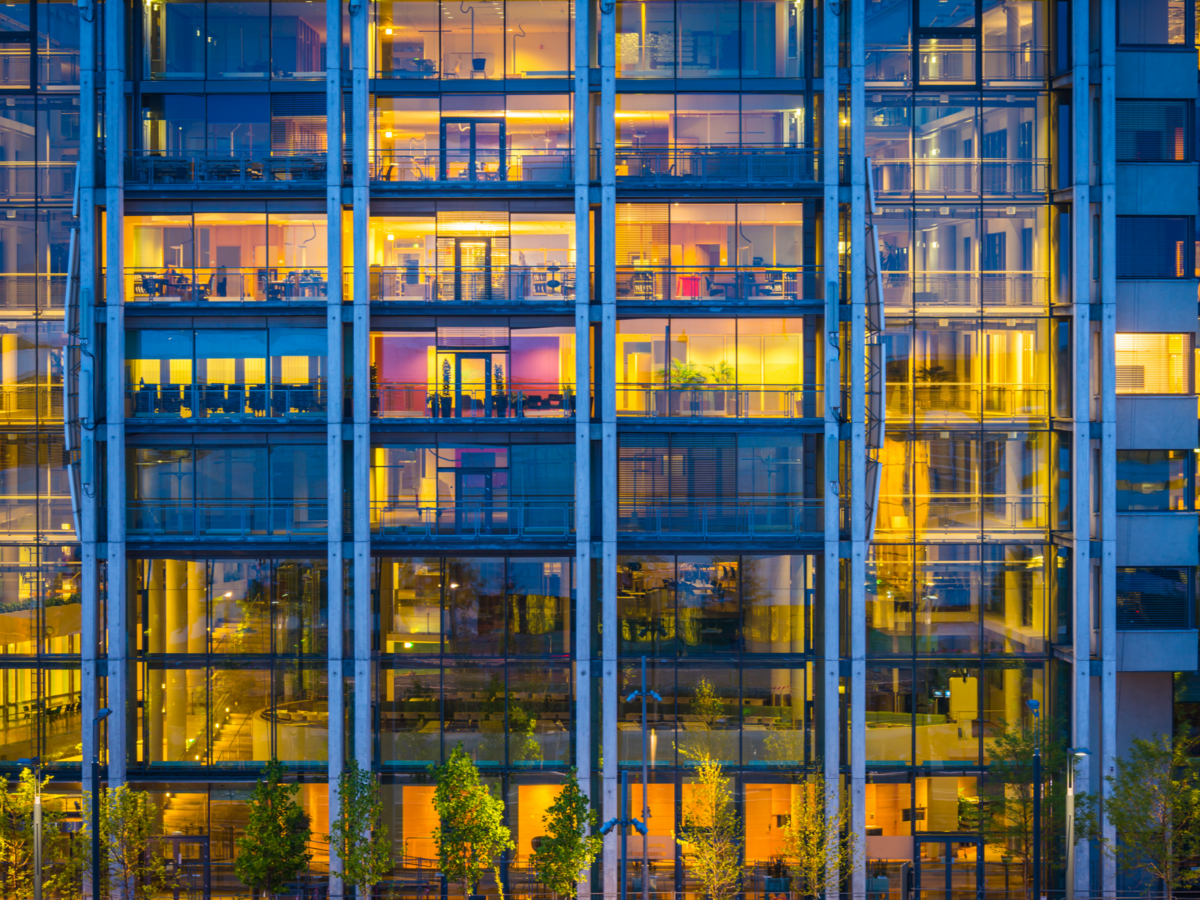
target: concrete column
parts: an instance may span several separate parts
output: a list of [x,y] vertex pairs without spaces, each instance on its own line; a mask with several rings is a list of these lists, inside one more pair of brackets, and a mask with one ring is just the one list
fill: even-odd
[[360,0],[350,6],[353,123],[355,127],[353,146],[353,342],[353,452],[352,473],[354,498],[353,565],[354,604],[353,608],[354,666],[353,753],[361,767],[370,768],[373,748],[371,721],[372,680],[371,661],[372,618],[371,599],[369,496],[370,437],[369,400],[369,334],[370,328],[368,248],[369,201],[369,142],[368,3]]
[[[589,188],[590,178],[590,25],[590,6],[577,6],[574,21],[574,198],[576,255],[575,274],[575,374],[576,396],[575,451],[575,603],[574,622],[576,743],[575,766],[579,775],[581,790],[590,795],[592,766],[592,670],[591,489],[591,398],[593,391],[590,358],[591,229]],[[579,882],[578,900],[590,900],[591,885],[589,872]]]
[[[166,653],[166,587],[164,562],[160,560],[146,562],[147,574],[147,651],[152,654]],[[148,762],[163,762],[165,699],[164,671],[148,669],[146,677],[146,696],[143,714],[145,719],[148,746],[143,758]]]
[[[1071,10],[1071,150],[1072,154],[1071,203],[1071,271],[1073,346],[1072,528],[1073,643],[1070,652],[1072,691],[1071,746],[1078,748],[1089,748],[1091,721],[1091,643],[1092,639],[1091,594],[1093,587],[1091,548],[1091,524],[1092,451],[1090,430],[1091,408],[1091,324],[1090,203],[1089,190],[1091,133],[1089,87],[1089,10],[1086,4],[1074,3]],[[1075,852],[1075,891],[1088,892],[1090,882],[1089,845],[1080,841]],[[1091,783],[1088,757],[1081,757],[1075,783],[1085,785]]]
[[[850,540],[849,581],[850,721],[850,783],[852,811],[851,828],[865,849],[865,741],[866,567],[869,529],[866,498],[866,308],[866,254],[871,251],[866,242],[867,195],[865,133],[865,53],[864,38],[865,0],[850,0],[850,174],[851,178],[850,257],[851,314],[849,344],[851,380],[850,401]],[[865,855],[860,855],[851,875],[851,893],[860,897],[865,890]]]
[[[1076,779],[1087,790],[1105,791],[1103,777],[1115,774],[1117,740],[1116,589],[1116,396],[1115,392],[1116,274],[1116,164],[1115,141],[1116,68],[1116,4],[1099,4],[1100,24],[1100,132],[1100,248],[1100,272],[1101,346],[1104,350],[1101,361],[1101,498],[1100,646],[1101,664],[1100,687],[1100,748],[1092,748],[1092,782]],[[1101,854],[1099,886],[1078,881],[1080,866],[1076,865],[1076,891],[1102,890],[1107,898],[1116,896],[1116,863],[1111,854]],[[1107,819],[1102,823],[1107,840],[1116,843],[1116,831]],[[1080,847],[1088,846],[1082,842],[1075,848],[1078,860]]]
[[[840,747],[839,682],[840,677],[839,552],[839,428],[841,412],[840,381],[839,318],[840,294],[838,256],[839,170],[838,107],[840,15],[851,14],[847,4],[826,4],[821,8],[820,51],[822,62],[822,169],[824,188],[822,235],[822,258],[825,286],[825,383],[824,480],[818,487],[824,502],[824,538],[822,554],[821,593],[816,602],[821,605],[822,631],[817,649],[821,674],[820,697],[822,745],[822,768],[826,784],[826,804],[832,814],[840,804]],[[832,881],[828,890],[837,890]]]
[[[343,5],[339,2],[326,2],[326,119],[327,123],[326,204],[328,245],[327,344],[327,369],[328,375],[326,440],[329,507],[327,541],[328,579],[328,654],[327,671],[329,706],[328,778],[329,820],[335,820],[339,813],[338,778],[344,767],[345,703],[343,670],[344,598],[342,504],[343,466],[343,399],[345,386],[342,331],[344,273],[342,237],[343,129],[342,125],[341,44]],[[340,860],[331,854],[329,895],[336,896],[342,893]]]
[[104,120],[106,236],[106,321],[105,398],[107,425],[107,597],[108,650],[107,671],[108,705],[112,713],[108,720],[108,783],[110,787],[125,783],[129,735],[133,727],[128,686],[128,631],[126,595],[125,523],[126,506],[123,378],[125,332],[123,302],[123,182],[126,127],[125,108],[125,7],[106,5],[104,18],[105,112]]
[[207,610],[207,566],[205,560],[187,562],[186,568],[187,584],[186,590],[187,602],[187,652],[193,654],[202,654],[207,651],[209,628]]
[[[618,789],[617,699],[618,695],[616,573],[617,533],[617,437],[615,407],[615,333],[616,311],[615,278],[615,0],[601,0],[598,55],[601,85],[599,132],[600,228],[596,282],[600,297],[599,347],[596,355],[600,381],[601,481],[602,514],[601,573],[603,636],[602,656],[603,800],[602,821],[618,815]],[[615,830],[604,840],[604,896],[614,897],[619,888],[617,858],[619,843]]]

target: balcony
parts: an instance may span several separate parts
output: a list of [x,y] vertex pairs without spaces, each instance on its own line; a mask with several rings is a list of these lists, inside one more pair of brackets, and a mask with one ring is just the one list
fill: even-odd
[[575,526],[574,504],[569,502],[529,502],[518,505],[496,506],[481,504],[425,504],[399,500],[395,501],[372,501],[370,512],[372,533],[382,538],[415,539],[449,538],[470,540],[490,537],[564,539],[573,534]]
[[125,302],[244,304],[248,303],[297,304],[324,304],[327,298],[327,269],[307,267],[207,268],[187,268],[165,266],[150,268],[126,268],[124,274]]
[[1047,273],[1030,272],[1013,274],[1000,273],[932,272],[917,274],[883,271],[881,275],[884,305],[888,313],[927,309],[941,312],[974,314],[984,310],[1011,310],[1025,312],[1047,309],[1049,301],[1049,278]]
[[574,418],[576,410],[576,397],[573,385],[552,384],[524,385],[520,390],[497,390],[488,385],[455,384],[451,390],[441,390],[424,383],[377,382],[372,385],[371,417],[377,419],[431,419],[444,420],[467,419],[553,419]]
[[74,192],[77,163],[73,161],[21,161],[0,161],[0,194],[10,201],[18,200],[53,199],[69,200]]
[[[726,187],[731,186],[794,187],[818,184],[821,180],[820,153],[816,148],[787,146],[727,147],[713,146],[691,147],[641,146],[637,147],[618,147],[615,152],[616,183],[649,187]],[[592,178],[598,178],[599,151],[593,151]]]
[[415,185],[469,184],[473,187],[516,182],[528,185],[568,185],[574,182],[574,153],[569,150],[528,150],[488,147],[419,151],[393,150],[375,150],[371,156],[370,179],[373,183]]
[[693,302],[698,301],[743,304],[820,302],[824,295],[821,266],[618,266],[616,270],[616,300],[630,302]]
[[693,386],[672,386],[637,384],[616,384],[616,412],[619,417],[710,419],[815,419],[824,417],[824,389],[789,385],[760,385],[731,383]]
[[45,540],[75,540],[75,528],[70,497],[42,497],[11,495],[0,499],[0,534],[10,538],[35,539],[40,535]]
[[236,501],[146,500],[128,502],[126,531],[130,538],[145,540],[324,540],[327,532],[329,506],[327,501],[266,501],[247,499]]
[[27,312],[32,313],[37,310],[63,309],[67,275],[21,273],[23,274],[0,274],[0,309],[13,312]]
[[575,271],[573,266],[546,265],[542,266],[492,265],[429,266],[415,264],[405,266],[371,267],[371,301],[390,303],[467,303],[482,304],[573,303],[575,292]]
[[287,421],[324,420],[327,408],[327,389],[323,383],[297,385],[191,384],[136,385],[126,388],[126,417],[137,420],[178,422],[182,420],[221,423],[233,423],[264,420]]
[[816,536],[824,532],[823,501],[816,499],[781,502],[727,501],[713,501],[694,503],[620,502],[618,506],[618,533],[627,537],[670,538],[681,537],[708,538],[770,538]]
[[1026,423],[1032,420],[1045,420],[1049,415],[1049,388],[1045,385],[1013,385],[991,384],[984,386],[946,382],[924,385],[889,384],[887,388],[887,413],[889,420],[894,421],[895,417],[912,418],[918,424],[973,424],[1008,421]]
[[938,493],[914,497],[907,495],[881,495],[879,499],[879,515],[878,528],[881,533],[908,534],[914,529],[918,538],[939,535],[953,536],[989,532],[989,537],[1043,531],[1049,527],[1049,502],[1042,496],[1026,496]]
[[209,190],[220,189],[286,189],[300,186],[315,189],[323,188],[326,180],[327,162],[325,153],[270,154],[248,153],[231,155],[180,153],[157,151],[127,151],[125,171],[125,186],[131,188],[189,188]]
[[63,409],[63,387],[61,383],[48,382],[39,384],[10,384],[0,386],[0,424],[29,426],[39,423],[49,424],[62,421]]
[[985,160],[963,159],[880,159],[873,162],[872,168],[876,195],[881,198],[916,196],[920,198],[973,196],[1028,197],[1046,194],[1050,185],[1050,163],[1046,160],[1024,159],[999,159]]

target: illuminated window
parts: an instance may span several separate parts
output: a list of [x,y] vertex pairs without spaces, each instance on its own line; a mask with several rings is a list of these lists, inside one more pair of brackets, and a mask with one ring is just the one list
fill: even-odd
[[1191,392],[1191,377],[1189,360],[1191,356],[1191,336],[1186,334],[1116,334],[1116,388],[1118,394],[1185,394]]

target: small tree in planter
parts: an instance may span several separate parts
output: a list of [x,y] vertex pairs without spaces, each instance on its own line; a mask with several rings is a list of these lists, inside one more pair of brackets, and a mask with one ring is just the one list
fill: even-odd
[[803,885],[792,884],[792,890],[803,888],[812,898],[825,894],[830,881],[840,883],[859,856],[857,837],[849,827],[850,815],[848,804],[840,803],[832,815],[826,807],[826,784],[823,777],[819,775],[806,783],[801,783],[793,794],[788,821],[783,827],[783,855],[793,879],[801,881]]
[[737,894],[741,884],[744,832],[741,820],[736,811],[729,785],[730,779],[725,776],[720,762],[705,753],[698,757],[697,780],[683,805],[681,828],[677,841],[684,850],[689,870],[695,874],[709,900],[732,900]]
[[371,888],[383,878],[390,866],[390,849],[387,830],[382,819],[383,805],[379,795],[378,781],[371,771],[361,769],[356,760],[351,760],[348,769],[339,775],[339,817],[330,825],[331,833],[324,836],[332,851],[342,863],[344,882],[355,886],[359,900],[369,900]]
[[236,841],[238,856],[234,866],[235,873],[242,882],[256,891],[262,891],[270,900],[287,884],[294,881],[308,866],[312,855],[306,848],[311,835],[310,818],[295,801],[300,785],[283,783],[283,766],[273,758],[264,769],[264,777],[257,782],[248,805],[249,817],[244,835]]
[[[166,860],[160,848],[154,846],[155,832],[158,826],[159,810],[147,792],[131,790],[126,784],[101,792],[99,815],[99,833],[101,881],[97,894],[101,897],[118,897],[124,900],[152,900],[175,887],[175,882],[168,870]],[[91,868],[91,839],[81,843],[80,875]],[[85,816],[91,817],[90,809],[84,809]]]
[[436,783],[433,802],[440,822],[433,835],[440,869],[447,880],[462,885],[464,900],[470,897],[484,872],[490,868],[498,871],[496,857],[515,846],[510,831],[503,823],[504,803],[480,782],[478,769],[459,743],[444,765],[433,770]]
[[598,818],[579,786],[576,771],[572,769],[560,793],[543,818],[546,834],[541,838],[531,860],[538,880],[557,895],[564,896],[574,894],[581,876],[592,864],[601,851],[604,840],[598,835],[590,833],[597,828]]

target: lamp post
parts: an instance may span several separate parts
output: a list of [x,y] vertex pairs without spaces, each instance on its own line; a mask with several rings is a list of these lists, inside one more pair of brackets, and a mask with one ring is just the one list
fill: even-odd
[[[647,709],[648,696],[662,703],[662,697],[656,692],[646,688],[646,677],[647,657],[643,656],[641,660],[641,689],[632,693],[626,701],[630,702],[641,697],[642,777],[643,802],[642,807],[642,823],[645,827],[649,817],[648,798]],[[649,900],[648,873],[648,841],[643,831],[642,852],[642,900]]]
[[1035,721],[1034,734],[1033,769],[1033,805],[1032,889],[1033,900],[1041,900],[1041,776],[1040,713],[1038,700],[1029,699],[1026,704],[1033,713]]
[[27,768],[32,768],[34,775],[34,791],[32,825],[33,832],[34,852],[33,864],[34,870],[34,889],[33,896],[34,900],[42,900],[42,858],[43,854],[42,837],[42,816],[40,771],[41,761],[39,756],[31,759],[23,758],[18,760],[19,764]]
[[100,843],[99,834],[100,816],[99,812],[100,800],[100,772],[99,723],[111,714],[111,709],[101,708],[93,719],[92,797],[91,801],[92,885],[92,900],[99,900],[100,880]]
[[1089,755],[1089,750],[1080,748],[1068,748],[1068,758],[1066,804],[1066,820],[1067,862],[1065,894],[1065,900],[1074,900],[1075,838],[1074,799],[1074,767],[1077,760]]

